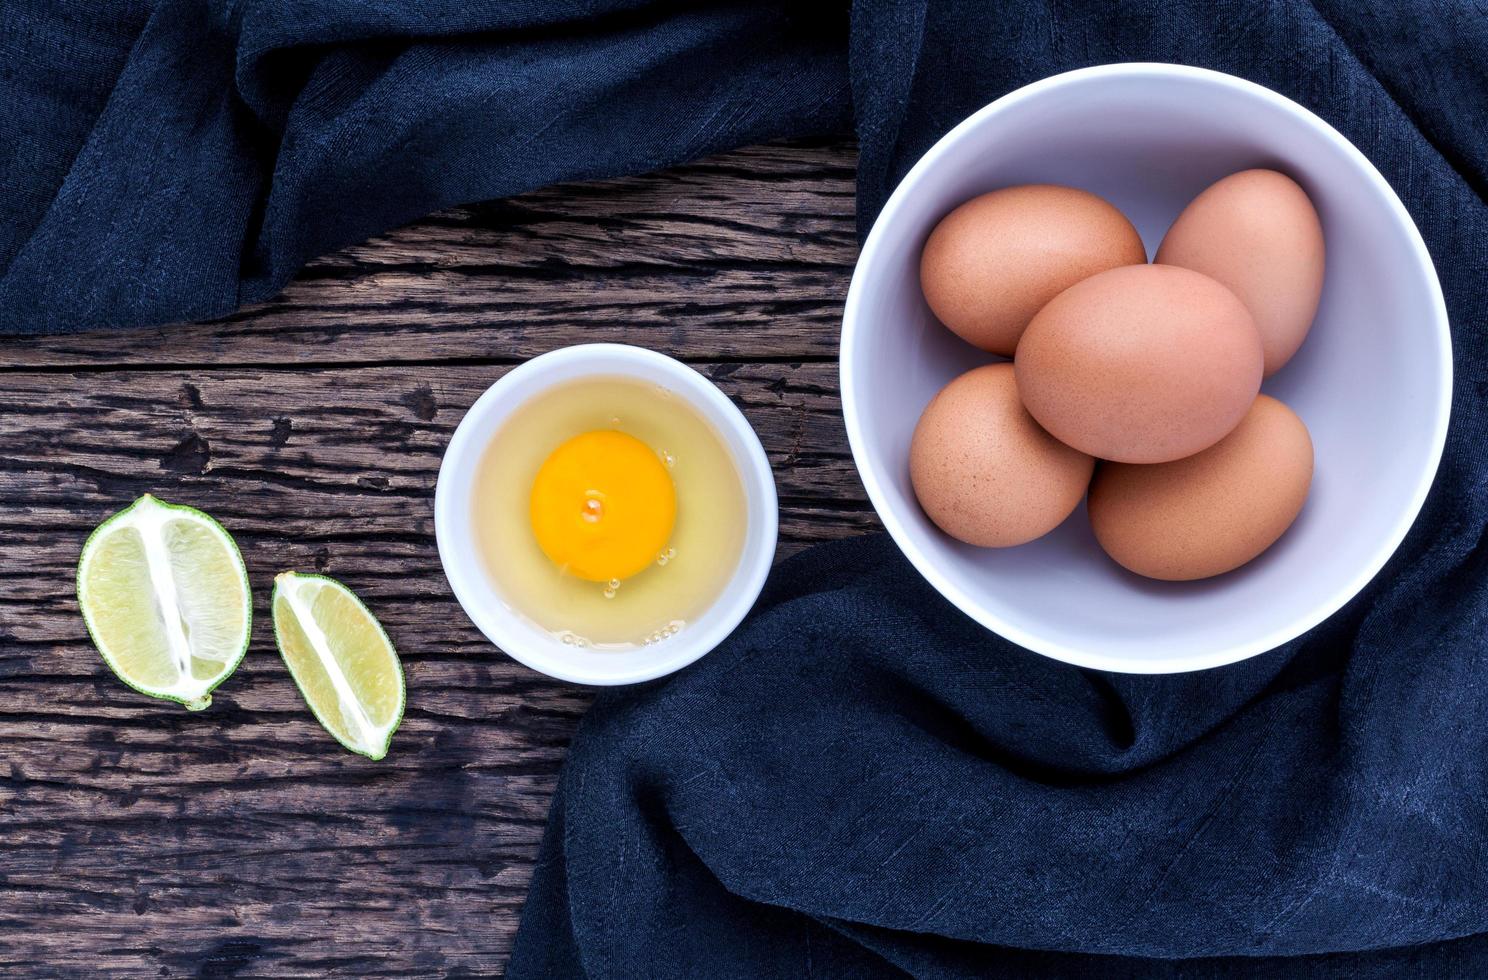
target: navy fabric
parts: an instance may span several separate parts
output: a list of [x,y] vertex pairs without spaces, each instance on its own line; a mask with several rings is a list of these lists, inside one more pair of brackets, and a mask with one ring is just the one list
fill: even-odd
[[510,970],[513,977],[1166,976],[1488,976],[1488,466],[1481,447],[1488,380],[1488,23],[1473,0],[1152,0],[962,3],[862,0],[852,8],[779,3],[336,1],[244,3],[3,0],[0,20],[0,331],[48,332],[216,316],[273,293],[307,257],[447,204],[498,196],[553,180],[648,169],[743,142],[855,128],[860,141],[859,220],[865,230],[899,176],[951,125],[1003,92],[1056,71],[1112,61],[1167,60],[1225,70],[1274,88],[1321,114],[1372,159],[1409,207],[1436,261],[1452,318],[1457,379],[1447,454],[1423,514],[1393,561],[1353,603],[1299,641],[1243,664],[1188,677],[1130,677],[1078,670],[1029,654],[980,630],[938,598],[881,537],[817,548],[778,568],[756,612],[726,645],[676,677],[601,695],[579,731],[561,781]]
[[46,333],[213,318],[274,295],[307,259],[446,206],[508,195],[546,183],[655,169],[745,143],[849,128],[845,9],[802,12],[747,2],[698,5],[627,0],[477,0],[248,2],[79,0],[0,0],[0,333]]

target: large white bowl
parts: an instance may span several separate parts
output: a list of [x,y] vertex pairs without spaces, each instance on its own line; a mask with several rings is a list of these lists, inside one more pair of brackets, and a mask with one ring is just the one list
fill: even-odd
[[[1447,315],[1435,271],[1418,231],[1389,185],[1361,153],[1316,115],[1263,87],[1218,72],[1161,64],[1126,64],[1071,71],[1019,89],[975,113],[932,147],[897,187],[865,242],[847,298],[841,347],[841,382],[846,425],[856,462],[876,511],[911,563],[950,601],[987,628],[1033,651],[1081,666],[1125,672],[1166,673],[1220,666],[1259,654],[1302,634],[1344,605],[1379,571],[1413,524],[1437,469],[1447,431],[1452,375]],[[1298,412],[1315,440],[1316,464],[1311,496],[1294,526],[1263,556],[1234,572],[1197,583],[1161,583],[1127,573],[1101,554],[1082,507],[1055,532],[1031,544],[1004,550],[979,549],[954,541],[932,525],[915,502],[906,466],[911,433],[923,408],[944,383],[970,367],[996,359],[961,342],[933,318],[918,285],[918,258],[929,231],[954,206],[984,191],[1027,182],[1059,183],[1084,188],[1112,201],[1135,223],[1151,254],[1184,205],[1217,178],[1250,167],[1278,168],[1301,182],[1321,216],[1328,251],[1325,285],[1316,323],[1297,356],[1263,387]]]
[[[773,561],[777,541],[778,503],[771,468],[757,436],[739,409],[713,383],[688,366],[662,354],[628,345],[588,344],[559,349],[534,358],[511,370],[479,397],[459,423],[442,460],[435,493],[435,531],[441,563],[456,598],[474,624],[496,645],[525,666],[565,680],[596,685],[619,685],[654,679],[694,662],[722,642],[742,620],[761,591]],[[495,585],[477,548],[472,504],[481,457],[491,440],[516,410],[545,390],[583,378],[624,378],[663,387],[688,405],[712,426],[731,456],[743,485],[747,522],[742,553],[732,575],[714,603],[676,635],[656,643],[620,651],[602,651],[566,644],[525,616]]]

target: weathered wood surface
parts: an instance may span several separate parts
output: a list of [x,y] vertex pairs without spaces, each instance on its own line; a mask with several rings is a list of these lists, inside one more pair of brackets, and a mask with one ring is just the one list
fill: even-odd
[[[440,215],[316,262],[276,300],[218,323],[54,339],[0,339],[0,975],[71,976],[455,975],[500,973],[511,944],[557,769],[589,693],[518,667],[487,644],[456,607],[439,568],[432,532],[432,498],[439,455],[465,408],[515,361],[561,345],[598,338],[646,344],[693,360],[746,410],[772,458],[782,499],[781,552],[877,526],[848,456],[835,393],[838,317],[855,253],[850,146],[772,146],[753,148],[662,174],[548,189],[509,201]],[[77,554],[90,527],[144,491],[208,509],[234,532],[245,553],[257,599],[252,652],[202,715],[134,694],[111,677],[87,641],[71,588]],[[340,750],[313,722],[274,651],[265,601],[273,574],[287,567],[325,570],[354,586],[386,624],[406,663],[410,708],[386,761],[375,764]]]

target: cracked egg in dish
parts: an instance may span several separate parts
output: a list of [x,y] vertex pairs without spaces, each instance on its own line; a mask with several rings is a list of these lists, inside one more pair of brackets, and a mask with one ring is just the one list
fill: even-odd
[[474,542],[489,578],[517,613],[570,646],[618,651],[658,643],[680,633],[718,598],[739,565],[748,518],[742,481],[728,450],[714,429],[685,401],[660,385],[628,378],[582,378],[546,390],[515,409],[484,450],[475,477],[471,505]]

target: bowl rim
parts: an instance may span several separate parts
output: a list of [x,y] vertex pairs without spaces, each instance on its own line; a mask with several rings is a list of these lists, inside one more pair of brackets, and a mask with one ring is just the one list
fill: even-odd
[[[1374,578],[1399,547],[1425,503],[1444,451],[1450,417],[1453,382],[1452,352],[1447,310],[1435,268],[1418,228],[1388,182],[1358,148],[1319,116],[1292,100],[1254,82],[1210,69],[1155,62],[1133,62],[1093,66],[1053,75],[1011,91],[972,114],[941,137],[909,170],[889,197],[871,229],[856,262],[844,307],[839,359],[839,380],[845,425],[854,462],[873,507],[895,543],[921,575],[950,602],[987,629],[1035,653],[1081,667],[1114,672],[1153,674],[1179,673],[1228,665],[1267,652],[1307,632],[1343,607]],[[936,567],[890,507],[888,495],[869,461],[854,375],[860,327],[866,319],[861,273],[884,247],[900,208],[952,146],[1015,104],[1058,88],[1122,77],[1139,77],[1196,81],[1235,90],[1295,116],[1342,151],[1385,201],[1433,297],[1430,326],[1440,367],[1429,462],[1418,474],[1411,501],[1359,571],[1306,613],[1255,638],[1207,653],[1150,661],[1114,656],[1045,639],[983,608]]]
[[[497,649],[533,670],[570,682],[601,686],[612,686],[642,682],[673,673],[711,652],[738,627],[760,594],[773,564],[778,534],[778,499],[771,467],[757,434],[738,407],[711,381],[686,363],[655,351],[626,344],[594,343],[557,348],[521,363],[493,382],[465,412],[445,449],[436,482],[434,507],[436,543],[444,575],[465,615]],[[474,551],[467,481],[454,487],[456,469],[471,459],[478,460],[496,430],[513,411],[546,390],[585,378],[629,378],[656,384],[658,376],[716,430],[737,467],[745,495],[747,528],[738,566],[718,596],[697,619],[696,626],[653,648],[659,655],[643,660],[632,669],[595,675],[554,660],[560,641],[533,642],[534,627],[516,622],[521,614],[506,611],[498,590],[480,568],[473,577],[458,559]],[[610,661],[634,652],[594,654]],[[491,432],[476,432],[494,416]]]

